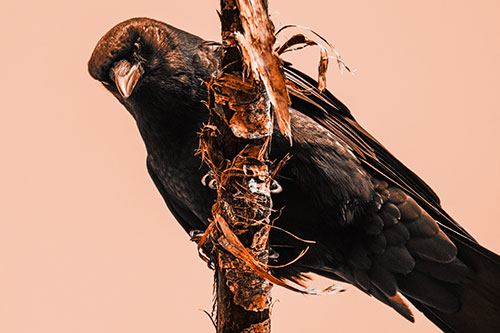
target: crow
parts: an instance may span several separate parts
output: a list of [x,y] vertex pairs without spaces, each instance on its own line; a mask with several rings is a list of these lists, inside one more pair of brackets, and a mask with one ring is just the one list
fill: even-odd
[[[272,275],[295,282],[305,273],[314,273],[353,285],[391,307],[410,321],[414,320],[406,299],[445,332],[500,332],[500,257],[482,246],[444,211],[436,194],[426,183],[399,161],[373,137],[357,123],[348,108],[328,91],[320,92],[314,80],[285,62],[284,72],[289,85],[293,145],[276,130],[271,145],[271,159],[279,159],[289,152],[292,157],[280,171],[277,180],[283,191],[273,196],[274,207],[285,207],[274,224],[290,233],[272,229],[269,242],[277,264],[285,267],[272,269]],[[88,63],[90,76],[102,83],[125,107],[135,120],[147,150],[147,169],[168,207],[186,232],[203,231],[207,227],[215,197],[214,191],[200,181],[208,171],[195,154],[198,144],[198,132],[208,118],[206,83],[218,69],[221,50],[218,43],[210,42],[166,24],[149,18],[133,18],[116,25],[100,39]],[[316,242],[303,257],[289,265],[304,248],[304,244],[288,233]]]

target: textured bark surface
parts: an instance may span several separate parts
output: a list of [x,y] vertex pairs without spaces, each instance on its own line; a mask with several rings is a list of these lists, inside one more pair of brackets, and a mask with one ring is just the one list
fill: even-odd
[[209,84],[210,96],[210,120],[200,133],[200,150],[204,161],[211,169],[217,191],[217,200],[212,209],[214,219],[199,244],[216,270],[215,274],[217,294],[217,332],[270,332],[271,285],[266,266],[269,256],[269,246],[268,241],[272,203],[270,192],[271,177],[270,164],[267,159],[269,142],[273,128],[273,117],[276,117],[280,130],[286,135],[290,135],[290,127],[288,110],[289,100],[279,61],[272,49],[274,42],[274,28],[267,14],[267,0],[221,0],[221,16],[223,48],[220,70]]

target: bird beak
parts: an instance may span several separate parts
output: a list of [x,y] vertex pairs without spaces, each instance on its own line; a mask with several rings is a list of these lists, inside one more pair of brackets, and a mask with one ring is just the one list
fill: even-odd
[[113,74],[115,83],[118,90],[122,97],[127,98],[131,95],[138,81],[143,74],[143,70],[139,63],[132,65],[126,60],[122,59],[115,64],[112,69]]

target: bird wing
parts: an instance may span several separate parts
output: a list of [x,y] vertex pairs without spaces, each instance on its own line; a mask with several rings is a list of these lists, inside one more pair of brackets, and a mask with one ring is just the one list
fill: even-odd
[[346,106],[328,91],[320,92],[317,87],[317,82],[305,74],[292,67],[290,64],[285,64],[285,76],[289,83],[291,99],[293,107],[314,120],[335,134],[350,146],[358,159],[369,169],[376,173],[378,177],[401,188],[412,197],[436,219],[442,224],[464,237],[475,242],[471,235],[467,232],[442,209],[439,197],[425,182],[396,158],[380,143],[356,122],[349,110]]
[[480,327],[478,331],[495,331],[500,328],[500,286],[497,281],[500,277],[500,257],[482,246],[442,209],[437,195],[425,182],[398,160],[383,146],[356,122],[348,108],[328,91],[320,92],[314,79],[295,69],[289,64],[285,64],[284,72],[290,87],[289,91],[293,108],[315,121],[341,139],[350,147],[358,160],[373,177],[375,189],[382,200],[374,212],[366,211],[364,219],[357,224],[359,240],[346,255],[346,264],[343,269],[328,271],[328,267],[310,267],[312,271],[335,279],[337,275],[392,307],[408,319],[412,320],[411,313],[399,297],[399,290],[433,322],[446,332],[472,331]]

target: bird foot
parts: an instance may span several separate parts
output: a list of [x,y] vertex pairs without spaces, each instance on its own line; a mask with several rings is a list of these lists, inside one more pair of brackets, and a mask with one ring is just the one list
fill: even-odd
[[216,190],[216,181],[213,175],[212,171],[209,171],[202,177],[201,182],[203,185],[204,186],[208,186],[210,189],[215,190]]
[[198,230],[192,230],[189,232],[190,240],[197,243],[198,243],[201,239],[205,232],[206,231]]
[[283,189],[281,185],[275,180],[273,179],[271,182],[270,191],[271,193],[276,194],[281,193]]

